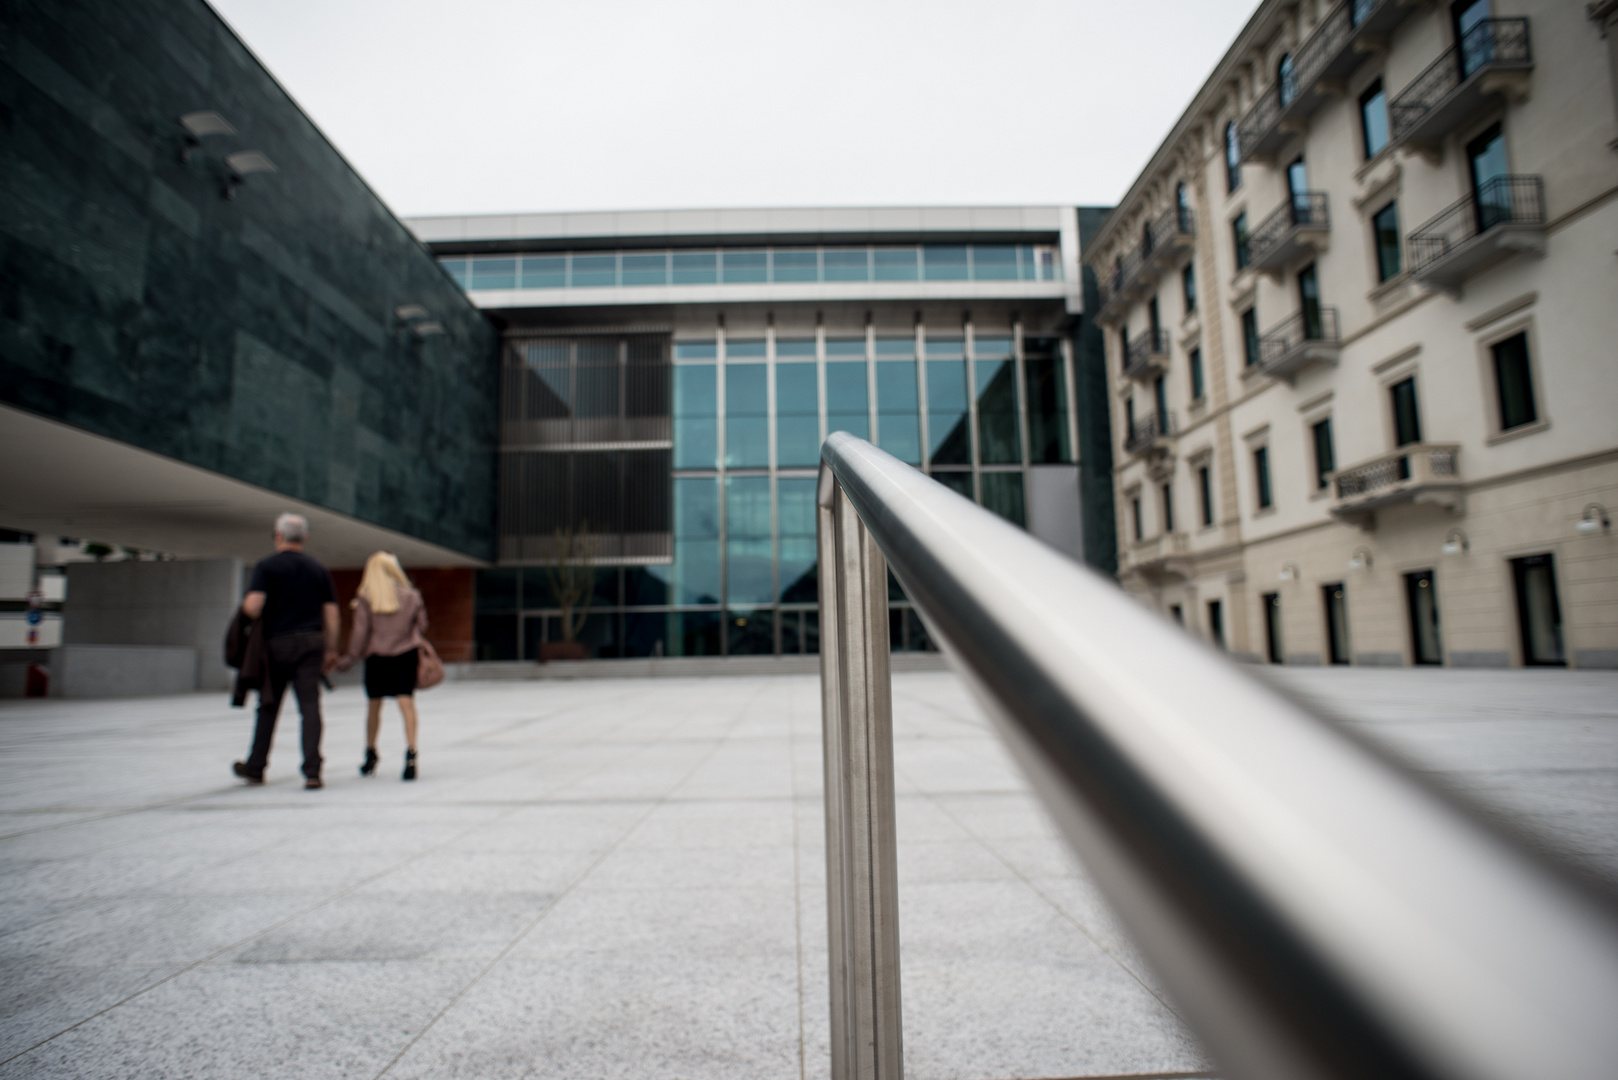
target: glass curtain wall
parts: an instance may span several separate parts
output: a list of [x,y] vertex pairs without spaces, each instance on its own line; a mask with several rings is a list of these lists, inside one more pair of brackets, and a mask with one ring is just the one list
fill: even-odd
[[[672,478],[668,508],[674,555],[668,564],[600,568],[588,618],[579,637],[596,657],[811,654],[819,650],[816,520],[817,469],[823,432],[847,431],[866,439],[1012,521],[1025,523],[1024,480],[1028,466],[1073,462],[1068,361],[1062,339],[975,331],[970,325],[930,334],[923,330],[713,336],[671,343]],[[544,568],[522,567],[480,572],[477,600],[479,659],[536,659],[540,644],[561,639],[558,605]],[[891,645],[898,651],[932,649],[924,627],[893,579]],[[560,382],[543,364],[535,363],[537,386]],[[577,373],[575,396],[589,394]]]

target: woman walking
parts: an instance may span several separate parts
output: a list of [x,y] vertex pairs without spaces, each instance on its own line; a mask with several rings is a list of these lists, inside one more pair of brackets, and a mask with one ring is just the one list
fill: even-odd
[[364,679],[368,703],[365,759],[359,770],[362,776],[374,776],[379,758],[376,751],[383,698],[396,698],[404,720],[407,748],[402,780],[416,780],[418,716],[413,695],[416,688],[419,649],[423,644],[428,621],[420,592],[412,586],[394,554],[378,551],[368,559],[353,603],[353,625],[347,650],[336,666],[345,672],[362,658],[365,662]]

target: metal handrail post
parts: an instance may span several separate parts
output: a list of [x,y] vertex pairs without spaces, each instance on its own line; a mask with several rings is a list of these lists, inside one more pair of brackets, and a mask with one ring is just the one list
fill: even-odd
[[822,464],[817,502],[826,825],[832,1080],[903,1080],[900,1000],[894,780],[886,559],[826,465]]

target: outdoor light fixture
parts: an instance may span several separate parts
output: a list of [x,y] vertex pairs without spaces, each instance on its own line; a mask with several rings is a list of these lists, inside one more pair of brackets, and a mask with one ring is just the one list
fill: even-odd
[[244,183],[247,176],[257,173],[278,171],[277,166],[261,152],[256,150],[245,150],[230,154],[224,160],[230,172],[226,179],[223,191],[224,198],[233,199],[236,189]]
[[1297,567],[1293,564],[1287,564],[1283,566],[1278,575],[1278,581],[1287,582],[1297,580],[1300,575]]
[[1372,556],[1368,549],[1361,547],[1354,551],[1348,563],[1349,570],[1366,570],[1372,565]]
[[1598,503],[1591,503],[1584,508],[1581,518],[1575,525],[1575,529],[1578,534],[1588,536],[1601,534],[1610,530],[1610,519],[1605,508]]
[[1461,554],[1469,550],[1469,542],[1465,533],[1457,528],[1450,530],[1441,549],[1442,554],[1446,556],[1453,556]]
[[180,116],[179,121],[186,131],[184,143],[180,152],[179,159],[182,163],[188,162],[192,152],[200,146],[202,137],[237,134],[234,128],[220,113],[213,111],[196,111]]

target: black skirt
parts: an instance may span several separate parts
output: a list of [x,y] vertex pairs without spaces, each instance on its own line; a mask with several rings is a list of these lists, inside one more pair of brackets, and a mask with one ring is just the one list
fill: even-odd
[[393,656],[370,656],[365,659],[364,680],[367,697],[371,699],[412,696],[416,688],[418,661],[418,650],[413,648],[403,653]]

